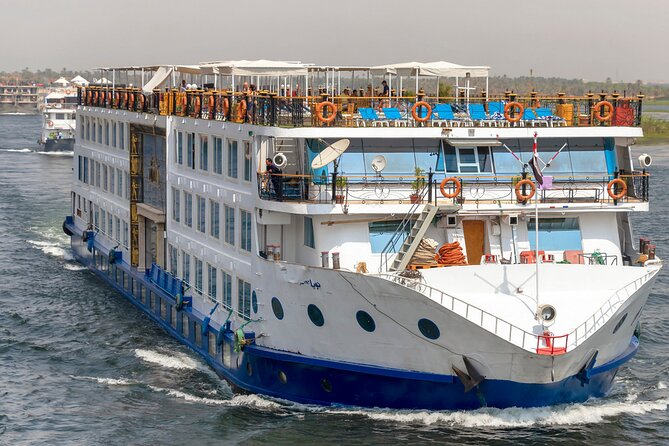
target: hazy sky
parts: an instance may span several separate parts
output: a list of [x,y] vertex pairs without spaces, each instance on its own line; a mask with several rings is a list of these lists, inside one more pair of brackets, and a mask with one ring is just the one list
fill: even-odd
[[222,0],[0,0],[2,23],[0,27],[0,70],[11,71],[24,68],[83,69],[106,66],[197,63],[202,61],[257,58],[292,60],[332,65],[375,65],[394,62],[443,60],[463,64],[492,66],[492,75],[525,75],[533,68],[534,76],[550,76],[596,80],[633,81],[637,80],[669,82],[669,0],[471,0],[467,1],[387,0],[257,0],[241,2]]

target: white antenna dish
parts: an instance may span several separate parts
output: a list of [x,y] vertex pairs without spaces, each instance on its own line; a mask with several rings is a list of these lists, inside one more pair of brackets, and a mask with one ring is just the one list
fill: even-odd
[[386,167],[387,166],[387,162],[386,158],[382,155],[378,155],[373,158],[371,162],[371,166],[374,171],[378,173],[382,172]]
[[326,147],[314,158],[311,164],[311,169],[318,169],[323,167],[330,163],[336,159],[344,153],[348,148],[350,144],[350,139],[341,139]]

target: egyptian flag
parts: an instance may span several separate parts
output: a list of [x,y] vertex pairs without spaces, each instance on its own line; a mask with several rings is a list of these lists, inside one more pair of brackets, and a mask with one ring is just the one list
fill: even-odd
[[539,163],[537,147],[537,134],[535,131],[534,135],[533,154],[532,158],[528,163],[532,170],[537,183],[540,185],[543,185],[543,177]]

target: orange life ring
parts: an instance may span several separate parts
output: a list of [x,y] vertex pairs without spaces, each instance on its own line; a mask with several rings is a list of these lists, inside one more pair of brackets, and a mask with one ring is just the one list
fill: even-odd
[[241,100],[238,105],[237,112],[237,121],[240,122],[244,122],[245,120],[246,115],[247,111],[247,104],[245,99],[241,99]]
[[123,95],[122,106],[127,106],[128,100],[128,92],[124,92]]
[[[507,121],[512,122],[519,122],[522,118],[523,113],[525,108],[518,102],[510,102],[505,105],[504,110],[504,116]],[[518,113],[512,118],[511,113],[513,109],[518,109]]]
[[[414,120],[418,122],[424,122],[430,119],[432,112],[432,108],[427,102],[423,101],[417,101],[413,106],[411,110],[412,115]],[[427,110],[426,116],[422,117],[418,116],[417,111],[418,107],[425,107]]]
[[[335,104],[329,101],[322,101],[324,102],[317,103],[315,108],[316,116],[320,122],[325,123],[329,123],[335,121],[337,109]],[[330,114],[326,117],[323,116],[323,109],[326,107],[330,109]]]
[[68,95],[72,94],[71,93],[71,90],[67,89],[66,91],[65,89],[65,94]]
[[[612,119],[613,111],[614,110],[613,106],[610,102],[606,101],[599,101],[594,107],[594,115],[597,120],[601,122],[605,122]],[[601,111],[602,106],[608,109],[608,113],[604,116],[602,116]]]
[[[516,196],[519,201],[526,201],[531,199],[534,195],[536,191],[536,186],[530,179],[524,179],[520,181],[515,185],[515,192]],[[521,188],[525,185],[530,186],[530,192],[526,195],[522,193]]]
[[48,127],[53,127],[54,124],[53,121],[49,120],[47,123]]
[[97,105],[98,103],[99,93],[98,91],[94,91],[93,96],[93,105]]
[[120,93],[115,91],[113,104],[115,108],[118,107],[120,98]]
[[135,97],[133,92],[131,92],[128,97],[128,108],[129,110],[133,110],[134,108]]
[[[456,177],[445,178],[445,179],[441,181],[440,186],[440,190],[442,195],[446,198],[454,198],[460,194],[461,188],[461,183]],[[448,183],[453,183],[455,188],[453,192],[449,193],[446,192],[446,187]]]
[[105,104],[105,99],[106,95],[105,91],[101,91],[100,94],[100,105],[104,106]]
[[139,103],[140,111],[142,111],[144,110],[145,102],[145,98],[144,94],[140,94],[139,97]]
[[[623,180],[619,178],[615,178],[608,183],[607,188],[608,195],[614,200],[618,200],[626,196],[627,192],[627,184]],[[617,194],[613,192],[616,185],[618,185],[622,189]]]
[[227,118],[229,110],[229,102],[228,98],[224,97],[222,101],[222,109],[223,117],[225,117]]
[[214,102],[214,97],[213,95],[209,95],[208,102],[208,109],[211,115],[212,111],[213,113],[214,108],[215,100]]
[[92,94],[90,90],[85,93],[86,95],[85,103],[86,105],[90,105],[92,96]]

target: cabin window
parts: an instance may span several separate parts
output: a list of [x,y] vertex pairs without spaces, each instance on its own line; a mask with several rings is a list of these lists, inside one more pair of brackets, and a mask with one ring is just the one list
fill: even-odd
[[206,232],[206,199],[197,195],[197,231],[204,233]]
[[176,156],[175,156],[177,164],[182,165],[183,165],[183,133],[181,132],[175,132],[176,134],[177,139],[176,150]]
[[112,142],[112,147],[116,147],[117,145],[117,126],[116,122],[112,122],[111,138]]
[[251,141],[244,141],[244,180],[250,182],[252,178],[252,162]]
[[444,145],[444,165],[447,173],[492,173],[492,159],[490,155],[490,148],[485,146],[477,147],[455,147],[448,145]]
[[102,186],[104,191],[108,191],[108,168],[106,165],[102,164],[101,166],[102,170]]
[[178,250],[175,246],[169,245],[170,259],[170,272],[175,278],[178,274]]
[[[385,247],[393,240],[394,235],[398,232],[401,222],[400,220],[395,220],[391,221],[371,222],[368,224],[369,230],[369,239],[372,253],[379,253],[383,252]],[[389,248],[388,252],[395,253],[402,245],[408,234],[409,225],[406,229],[397,234],[397,237]]]
[[241,279],[238,279],[238,313],[246,319],[250,319],[251,295],[251,284]]
[[182,333],[184,337],[188,338],[189,336],[189,319],[186,313],[182,314]]
[[183,281],[186,285],[190,286],[191,281],[190,280],[190,254],[189,254],[184,251],[182,253],[182,271]]
[[323,314],[321,310],[317,306],[313,304],[309,304],[307,308],[307,313],[309,318],[313,324],[321,328],[325,323]]
[[102,123],[103,122],[99,121],[97,127],[97,135],[98,137],[97,142],[100,144],[102,144]]
[[220,233],[220,204],[214,200],[210,200],[210,235],[218,240]]
[[116,183],[115,178],[115,171],[116,169],[112,167],[109,167],[109,191],[111,194],[115,194],[115,187]]
[[180,201],[181,191],[173,187],[172,188],[172,218],[175,222],[179,223],[181,219],[181,214]]
[[107,121],[105,121],[105,145],[109,146],[110,141],[109,136],[109,130],[110,132],[109,126],[109,122]]
[[218,174],[222,174],[223,170],[223,155],[222,150],[223,146],[223,142],[222,138],[216,137],[214,139],[213,166],[214,173]]
[[200,169],[203,171],[208,171],[208,136],[200,136]]
[[217,289],[217,269],[211,265],[212,264],[207,263],[207,267],[208,275],[207,273],[208,285],[208,295],[212,300],[216,301],[218,300]]
[[104,209],[100,209],[100,220],[101,226],[100,224],[100,229],[103,234],[106,234],[106,221],[107,215],[106,217],[106,212]]
[[220,271],[222,272],[222,303],[225,308],[229,310],[232,308],[232,276],[224,271]]
[[122,236],[123,238],[122,243],[123,247],[128,248],[128,242],[129,226],[128,224],[124,219],[123,224],[123,232]]
[[117,169],[117,195],[121,197],[123,196],[123,176],[122,171],[121,169]]
[[198,294],[202,295],[203,285],[203,261],[194,256],[195,272],[195,290]]
[[229,140],[228,142],[227,173],[228,177],[237,179],[238,175],[238,155],[237,157],[238,144],[236,140]]
[[224,206],[225,212],[225,242],[231,245],[235,246],[235,209],[228,206]]
[[187,133],[187,166],[195,170],[195,137],[194,133]]
[[[539,218],[539,249],[547,251],[582,250],[581,232],[578,218]],[[531,218],[528,222],[528,236],[531,250],[535,250],[536,232],[535,218]]]
[[314,249],[315,247],[314,231],[313,224],[313,218],[304,216],[304,245]]
[[275,316],[278,320],[282,320],[284,317],[284,311],[281,303],[277,297],[272,297],[271,301],[271,305],[273,312]]
[[241,245],[241,249],[250,252],[252,248],[251,237],[252,232],[251,217],[251,213],[242,209],[240,212],[241,222],[241,240],[240,238]]
[[121,228],[120,219],[119,217],[115,217],[115,238],[116,242],[121,243]]
[[119,126],[119,144],[121,149],[125,151],[125,123],[120,123]]
[[188,227],[192,228],[193,220],[193,199],[192,194],[184,191],[185,213],[185,223]]

